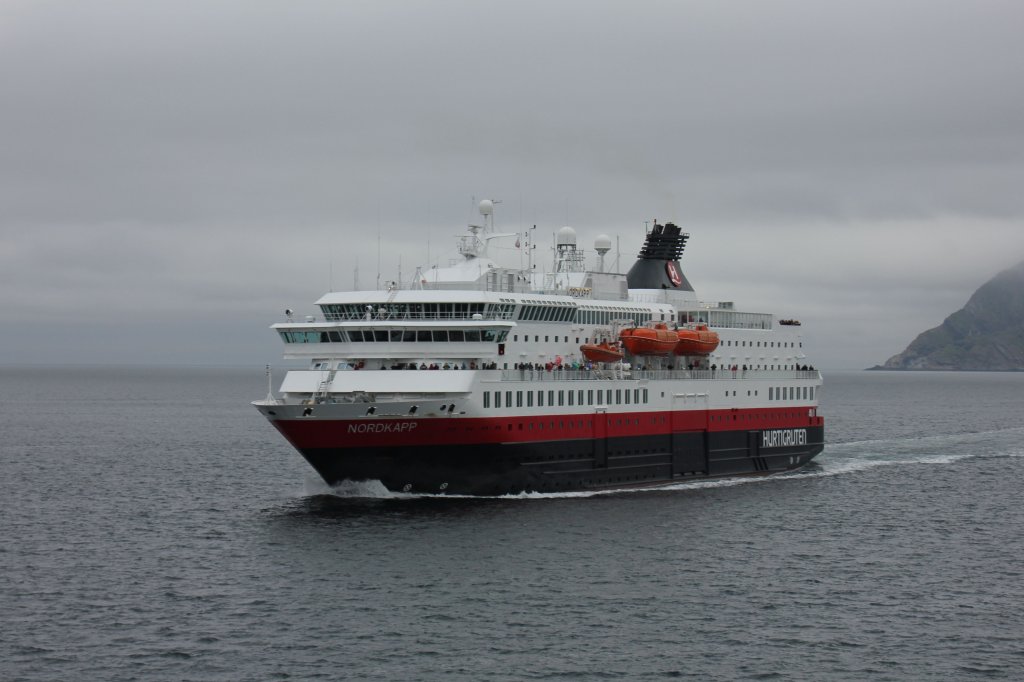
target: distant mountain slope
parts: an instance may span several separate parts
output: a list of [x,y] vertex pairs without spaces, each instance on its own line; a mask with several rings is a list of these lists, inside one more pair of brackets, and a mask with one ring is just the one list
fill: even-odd
[[963,308],[949,316],[940,326],[922,333],[902,352],[890,358],[884,365],[871,368],[886,370],[965,370],[988,371],[1024,371],[1024,261],[1016,266],[1001,272],[977,290]]

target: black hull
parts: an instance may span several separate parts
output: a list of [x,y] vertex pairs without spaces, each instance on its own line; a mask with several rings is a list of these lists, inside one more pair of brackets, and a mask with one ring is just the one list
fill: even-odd
[[599,439],[586,439],[531,443],[506,443],[483,445],[421,445],[414,448],[306,448],[299,451],[327,483],[333,485],[345,480],[380,480],[388,490],[432,494],[499,495],[533,492],[579,491],[665,484],[685,480],[743,475],[760,475],[796,469],[805,465],[823,450],[823,426],[806,427],[806,437],[798,446],[773,443],[767,448],[761,431],[696,432]]

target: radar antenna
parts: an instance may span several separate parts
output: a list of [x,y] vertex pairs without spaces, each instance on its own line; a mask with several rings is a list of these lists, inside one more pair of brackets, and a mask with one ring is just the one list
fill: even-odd
[[595,239],[594,248],[599,257],[598,272],[605,272],[605,256],[611,249],[611,240],[609,236],[605,234],[601,234]]
[[488,234],[493,232],[494,222],[493,224],[494,205],[501,203],[501,200],[484,199],[478,203],[478,211],[484,219],[484,225],[471,224],[467,226],[471,234],[462,236],[458,245],[459,251],[467,260],[486,255],[487,241]]

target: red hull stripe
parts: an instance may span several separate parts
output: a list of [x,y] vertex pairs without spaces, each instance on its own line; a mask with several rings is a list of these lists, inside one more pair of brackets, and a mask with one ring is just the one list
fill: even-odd
[[370,417],[351,420],[336,420],[313,417],[273,421],[274,426],[297,448],[345,448],[415,446],[422,443],[460,445],[498,443],[521,443],[600,438],[612,438],[701,431],[718,432],[810,427],[823,425],[823,417],[809,416],[813,407],[793,407],[782,409],[770,408],[699,411],[559,414],[469,418],[464,416],[408,418]]

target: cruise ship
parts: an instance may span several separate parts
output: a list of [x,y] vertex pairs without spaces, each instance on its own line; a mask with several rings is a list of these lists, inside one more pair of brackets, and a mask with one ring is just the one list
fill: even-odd
[[[817,412],[822,379],[805,354],[800,322],[766,313],[741,311],[732,302],[700,300],[679,262],[690,236],[671,222],[648,224],[638,258],[627,273],[607,271],[604,262],[612,240],[603,234],[595,240],[593,268],[570,226],[556,231],[552,261],[543,268],[534,263],[536,229],[506,234],[495,230],[493,200],[479,202],[480,219],[458,241],[458,254],[447,267],[420,267],[411,282],[393,282],[380,291],[329,292],[317,301],[318,314],[298,318],[291,311],[272,327],[284,343],[284,358],[303,363],[285,374],[277,393],[252,403],[328,483],[376,480],[392,491],[425,494],[502,495],[657,486],[704,478],[767,474],[801,468],[823,450],[824,420]],[[511,266],[497,262],[498,251],[519,261]]]

